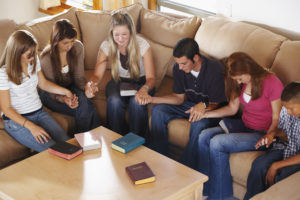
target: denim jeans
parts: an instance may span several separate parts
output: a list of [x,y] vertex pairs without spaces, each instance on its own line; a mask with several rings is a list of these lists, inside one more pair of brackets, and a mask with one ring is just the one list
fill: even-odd
[[[196,104],[194,103],[186,101],[182,104],[177,106],[175,105],[161,104],[157,105],[152,108],[151,126],[151,130],[149,138],[150,143],[149,147],[164,155],[168,156],[168,124],[171,120],[179,118],[189,118],[189,114],[185,113],[190,108]],[[198,136],[202,130],[209,127],[214,126],[218,123],[219,119],[202,119],[191,124],[190,133],[190,138],[182,156],[181,155],[180,162],[190,167],[196,168],[197,150],[198,146],[197,145]]]
[[[129,131],[141,136],[144,136],[148,131],[148,112],[147,105],[141,105],[135,100],[135,96],[120,96],[120,86],[119,81],[117,84],[113,79],[106,85],[107,107],[107,119],[109,128],[114,131],[124,136]],[[127,125],[126,121],[126,114],[127,104],[129,107],[129,121]],[[153,89],[148,93],[153,96],[154,91]],[[140,88],[143,84],[139,85]]]
[[70,89],[72,93],[76,94],[78,98],[79,105],[77,108],[71,109],[67,104],[58,102],[52,98],[48,92],[41,90],[39,92],[40,97],[43,104],[44,105],[52,111],[73,116],[74,116],[75,120],[76,132],[83,132],[88,131],[97,127],[100,126],[100,120],[97,111],[92,102],[91,99],[87,98],[84,92],[73,85],[72,87],[67,88]]
[[[283,158],[283,150],[269,150],[257,158],[256,159],[252,164],[252,165],[247,181],[247,191],[245,195],[244,199],[248,200],[249,199],[255,195],[259,193],[264,191],[269,188],[269,185],[265,183],[266,174],[268,170],[272,164],[273,163],[277,161],[281,161]],[[277,173],[275,177],[275,183],[287,177],[300,170],[300,164],[296,165],[294,165],[280,169]]]
[[38,152],[40,152],[45,150],[49,147],[55,144],[55,141],[65,141],[69,139],[70,139],[64,131],[60,126],[46,111],[42,110],[39,111],[31,115],[25,117],[26,119],[43,128],[51,137],[51,139],[47,142],[43,144],[44,143],[38,143],[29,130],[29,129],[23,127],[12,120],[4,120],[5,128],[9,135],[11,136],[20,143]]
[[240,152],[247,151],[255,151],[255,145],[259,138],[266,134],[262,131],[254,131],[246,133],[233,133],[225,134],[221,127],[214,127],[202,131],[199,137],[198,142],[198,171],[205,174],[205,175],[209,176],[209,180],[204,185],[203,195],[209,196],[209,199],[224,199],[230,197],[232,197],[233,193],[232,182],[229,163],[229,157],[230,153]]

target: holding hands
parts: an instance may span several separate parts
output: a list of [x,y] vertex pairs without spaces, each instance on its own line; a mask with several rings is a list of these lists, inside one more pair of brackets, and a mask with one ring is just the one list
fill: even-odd
[[256,144],[255,147],[257,150],[260,147],[265,145],[268,148],[270,145],[275,139],[274,140],[275,132],[276,131],[272,131],[268,133],[260,138]]
[[192,107],[184,113],[189,113],[189,115],[190,113],[189,122],[193,122],[198,121],[202,119],[205,113],[205,107],[206,109],[205,103],[201,102]]
[[148,90],[147,88],[143,86],[143,88],[142,86],[138,92],[137,92],[135,96],[135,100],[141,105],[145,105],[151,103],[152,99],[152,97],[148,94]]

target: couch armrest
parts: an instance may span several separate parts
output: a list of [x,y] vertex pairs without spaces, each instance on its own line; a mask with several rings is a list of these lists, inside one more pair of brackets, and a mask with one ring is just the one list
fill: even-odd
[[300,172],[298,172],[294,174],[277,183],[268,189],[266,191],[256,195],[252,198],[250,199],[255,200],[273,200],[290,199],[288,200],[296,199],[300,199],[299,187],[300,173]]

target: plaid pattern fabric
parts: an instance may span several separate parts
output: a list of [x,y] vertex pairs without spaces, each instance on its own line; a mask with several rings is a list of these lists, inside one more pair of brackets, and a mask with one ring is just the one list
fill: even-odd
[[285,159],[300,153],[300,118],[293,116],[288,114],[286,108],[284,107],[282,107],[282,109],[280,113],[280,117],[278,127],[279,128],[283,129],[283,131],[287,134],[289,143],[288,141],[284,150],[284,156],[283,154],[284,159]]

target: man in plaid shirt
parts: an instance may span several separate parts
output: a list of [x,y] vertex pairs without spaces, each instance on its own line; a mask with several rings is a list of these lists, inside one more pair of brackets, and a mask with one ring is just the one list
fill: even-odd
[[300,170],[300,82],[290,82],[284,89],[281,95],[281,100],[283,104],[278,125],[278,128],[274,134],[270,136],[265,135],[257,142],[256,147],[257,148],[264,145],[268,148],[273,141],[274,136],[285,133],[289,141],[283,143],[283,145],[274,144],[269,150],[259,157],[253,162],[252,167],[248,176],[247,185],[247,192],[244,199],[249,199],[256,194],[262,192],[275,183],[283,179]]

